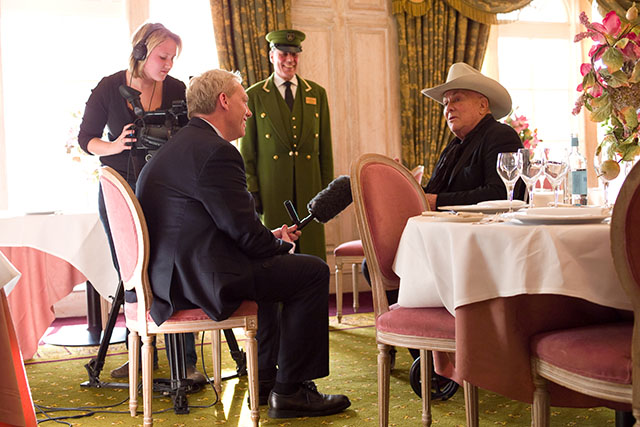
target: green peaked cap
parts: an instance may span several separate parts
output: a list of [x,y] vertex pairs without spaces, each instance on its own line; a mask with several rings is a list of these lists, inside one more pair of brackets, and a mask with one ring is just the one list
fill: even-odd
[[290,29],[280,30],[269,32],[265,37],[270,44],[271,47],[286,52],[302,52],[301,43],[305,38],[307,36],[301,31]]

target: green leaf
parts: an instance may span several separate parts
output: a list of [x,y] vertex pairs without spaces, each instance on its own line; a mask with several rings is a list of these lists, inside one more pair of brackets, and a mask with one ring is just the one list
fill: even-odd
[[629,82],[632,83],[636,83],[640,82],[640,63],[636,63],[634,66],[632,73],[629,79]]
[[622,157],[622,161],[630,161],[634,159],[639,153],[640,155],[640,147],[636,144],[627,144],[619,147],[620,149],[620,153]]
[[628,84],[628,77],[623,71],[619,70],[610,75],[609,79],[606,81],[609,86],[614,87],[619,87],[624,86]]
[[629,39],[625,37],[616,42],[614,45],[614,47],[619,49],[621,50],[625,48],[629,41]]
[[612,73],[618,70],[622,67],[623,63],[623,56],[621,52],[617,49],[613,47],[609,47],[611,48],[607,48],[602,58],[603,62],[607,67],[610,73]]
[[601,122],[607,120],[611,116],[612,112],[612,106],[608,95],[605,92],[600,98],[595,98],[591,101],[592,111],[591,120],[595,122]]
[[630,107],[626,107],[621,110],[622,116],[623,114],[625,124],[628,128],[633,129],[638,125],[637,113],[636,112],[635,108]]
[[584,76],[583,81],[583,88],[585,89],[594,85],[596,81],[595,78],[595,74],[592,70]]

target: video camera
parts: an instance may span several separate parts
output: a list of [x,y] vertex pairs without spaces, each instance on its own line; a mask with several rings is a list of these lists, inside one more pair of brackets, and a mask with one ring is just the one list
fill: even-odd
[[187,106],[185,100],[173,101],[171,108],[166,110],[158,110],[145,112],[140,101],[140,96],[141,92],[129,86],[121,85],[119,89],[121,95],[133,106],[134,112],[138,118],[134,122],[134,126],[131,128],[132,134],[136,139],[132,146],[138,149],[143,149],[148,151],[147,160],[182,127],[186,125],[188,121],[187,112]]

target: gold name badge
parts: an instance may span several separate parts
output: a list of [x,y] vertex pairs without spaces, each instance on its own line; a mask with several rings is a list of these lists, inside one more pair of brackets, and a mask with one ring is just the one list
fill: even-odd
[[316,105],[316,98],[314,97],[307,97],[306,96],[305,101],[307,104]]

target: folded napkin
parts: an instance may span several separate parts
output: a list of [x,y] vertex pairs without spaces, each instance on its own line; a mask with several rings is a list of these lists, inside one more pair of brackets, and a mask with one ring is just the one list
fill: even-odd
[[516,209],[524,207],[527,204],[521,200],[514,200],[511,202],[507,200],[493,200],[489,201],[478,202],[476,206],[480,207],[495,208],[507,208],[511,207]]
[[453,217],[467,217],[471,218],[482,217],[482,214],[471,212],[462,212],[440,211],[423,211],[421,216],[434,217],[442,218]]

